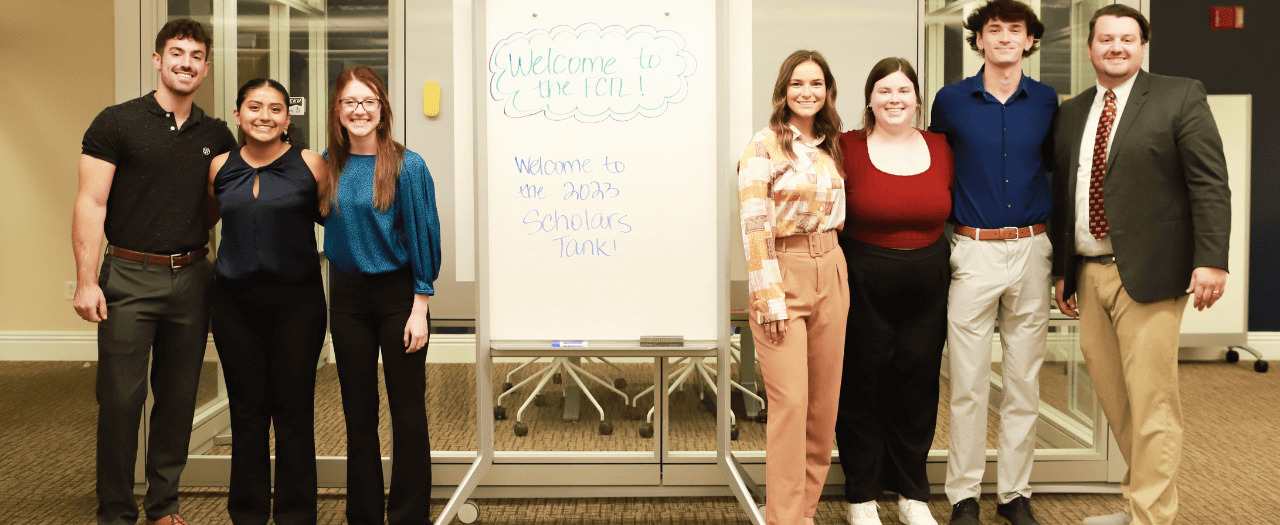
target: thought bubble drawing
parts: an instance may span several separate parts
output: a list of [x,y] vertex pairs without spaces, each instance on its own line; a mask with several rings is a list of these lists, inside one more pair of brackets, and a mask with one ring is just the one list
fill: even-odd
[[639,115],[652,118],[663,114],[669,105],[683,101],[687,94],[689,79],[697,69],[695,57],[685,47],[685,39],[677,32],[640,25],[629,29],[616,25],[601,27],[593,22],[574,27],[565,25],[513,34],[496,43],[489,57],[490,93],[493,100],[504,102],[504,115],[517,118],[540,114],[551,120],[575,119],[584,122],[598,122],[608,119],[627,121]]

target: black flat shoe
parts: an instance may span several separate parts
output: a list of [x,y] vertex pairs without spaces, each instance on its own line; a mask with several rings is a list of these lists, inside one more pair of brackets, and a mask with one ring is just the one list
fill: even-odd
[[980,525],[979,516],[979,505],[976,498],[967,498],[954,505],[951,519],[948,525]]
[[1029,498],[1019,495],[1009,502],[1004,504],[997,504],[997,514],[1006,521],[1009,525],[1040,525],[1033,514]]

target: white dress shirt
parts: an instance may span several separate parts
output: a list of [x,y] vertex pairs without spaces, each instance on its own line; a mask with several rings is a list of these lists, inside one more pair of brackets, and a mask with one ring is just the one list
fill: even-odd
[[[1089,192],[1097,127],[1103,111],[1107,89],[1098,84],[1095,98],[1087,118],[1081,143],[1075,195],[1076,222],[1075,227],[1075,248],[1078,255],[1091,256],[1112,254],[1113,250],[1109,234],[1103,236],[1100,240],[1094,238],[1089,226]],[[1116,99],[1116,113],[1107,143],[1108,160],[1113,145],[1116,131],[1137,75],[1135,74],[1119,86],[1113,89]],[[1104,199],[1104,208],[1108,205]]]

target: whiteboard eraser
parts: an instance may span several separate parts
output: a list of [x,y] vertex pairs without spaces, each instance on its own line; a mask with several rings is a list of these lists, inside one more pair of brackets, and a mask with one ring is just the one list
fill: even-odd
[[640,339],[640,347],[683,347],[683,336],[642,336]]

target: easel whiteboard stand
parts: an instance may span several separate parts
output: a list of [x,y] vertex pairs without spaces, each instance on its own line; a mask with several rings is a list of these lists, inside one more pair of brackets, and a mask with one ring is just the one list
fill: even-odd
[[[494,338],[494,297],[490,272],[492,258],[511,255],[490,252],[491,210],[494,206],[490,198],[490,152],[489,99],[482,96],[476,96],[474,133],[476,178],[475,202],[477,243],[476,356],[477,456],[437,519],[437,523],[450,523],[455,516],[468,523],[475,520],[479,506],[468,500],[493,464],[495,457],[492,360],[496,357],[576,357],[599,356],[671,358],[676,357],[716,357],[717,385],[716,461],[721,473],[753,524],[760,525],[765,521],[756,503],[762,495],[754,482],[732,455],[730,444],[731,414],[729,338],[729,257],[731,197],[736,195],[736,167],[727,131],[728,100],[726,96],[715,95],[716,126],[714,173],[692,173],[714,178],[715,263],[714,298],[707,306],[716,309],[705,334],[714,334],[714,339],[690,339],[687,334],[671,333],[650,335],[686,335],[683,347],[641,347],[638,340],[596,338],[587,340],[588,348],[553,348],[549,339]],[[714,17],[715,94],[728,92],[727,56],[728,52],[727,24],[729,8],[728,0],[703,0],[711,3]],[[487,64],[489,60],[488,12],[490,2],[474,2],[472,17],[474,64]],[[668,428],[664,386],[655,389],[655,404],[661,403],[662,417],[657,419],[662,439],[661,460],[668,456]],[[475,67],[474,86],[489,86],[487,67]]]
[[1249,255],[1251,196],[1251,133],[1252,95],[1209,95],[1208,101],[1222,140],[1231,194],[1231,228],[1228,260],[1229,274],[1225,295],[1213,307],[1200,311],[1195,310],[1192,301],[1188,301],[1181,328],[1180,347],[1227,347],[1226,361],[1235,363],[1239,358],[1239,349],[1252,354],[1256,359],[1254,367],[1257,372],[1265,372],[1269,366],[1258,351],[1248,346]]

